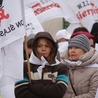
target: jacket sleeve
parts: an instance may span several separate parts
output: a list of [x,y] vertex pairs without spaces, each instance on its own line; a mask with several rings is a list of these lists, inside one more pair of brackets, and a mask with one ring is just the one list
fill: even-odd
[[15,97],[18,98],[42,98],[40,96],[36,95],[32,92],[30,90],[28,84],[30,83],[24,80],[21,81],[20,81],[15,84]]
[[68,83],[68,74],[69,72],[67,67],[63,66],[62,66],[59,71],[59,73],[56,79],[56,83],[52,84],[42,85],[44,84],[29,84],[31,91],[36,94],[44,98],[62,98],[64,95],[67,89]]

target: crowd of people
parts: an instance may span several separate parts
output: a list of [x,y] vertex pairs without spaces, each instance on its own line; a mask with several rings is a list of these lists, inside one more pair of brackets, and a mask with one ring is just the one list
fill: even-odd
[[98,23],[94,23],[94,24],[90,33],[87,29],[88,28],[82,27],[78,27],[74,29],[72,33],[71,33],[64,29],[57,32],[54,39],[50,32],[38,32],[34,37],[29,39],[27,42],[29,62],[30,64],[28,69],[28,65],[25,47],[24,50],[24,65],[23,72],[24,77],[23,80],[17,81],[15,84],[15,90],[14,88],[16,98],[66,98],[98,98]]
[[98,50],[97,46],[98,42],[98,23],[95,23],[92,28],[91,32],[88,31],[85,27],[81,27],[75,28],[72,34],[63,29],[58,31],[55,36],[56,40],[56,42],[53,38],[49,32],[38,32],[30,43],[29,43],[31,51],[29,55],[30,69],[30,73],[28,70],[27,63],[25,60],[24,65],[24,79],[20,81],[18,81],[15,85],[15,94],[16,98],[65,98],[97,98],[98,96]]

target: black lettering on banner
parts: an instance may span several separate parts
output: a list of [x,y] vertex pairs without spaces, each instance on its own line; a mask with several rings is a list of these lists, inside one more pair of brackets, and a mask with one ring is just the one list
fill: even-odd
[[[8,30],[12,31],[16,30],[15,29],[14,25],[11,25],[10,23],[10,29]],[[9,28],[9,27],[8,26],[8,28]]]
[[5,29],[4,30],[4,34],[6,37],[7,32],[8,33],[10,32]]
[[78,4],[77,6],[80,10],[82,8],[81,4]]
[[5,36],[12,31],[16,30],[15,29],[14,25],[10,24],[8,28],[6,29],[2,29],[4,30],[0,31],[0,37],[3,36]]
[[[9,24],[9,26],[8,27],[3,29],[3,30],[0,31],[0,37],[5,36],[7,36],[8,33],[10,33],[16,29],[24,25],[24,24],[23,20],[18,21],[17,23],[13,24]],[[16,27],[15,28],[15,26],[16,26]]]
[[86,2],[82,2],[76,6],[79,8],[80,9],[89,5],[90,5],[88,1],[84,1]]
[[4,36],[4,35],[3,31],[0,31],[0,36]]
[[51,1],[49,0],[40,0],[41,3],[45,3]]
[[19,27],[24,25],[23,20],[19,21],[17,22],[19,23],[15,23],[18,28],[19,28]]

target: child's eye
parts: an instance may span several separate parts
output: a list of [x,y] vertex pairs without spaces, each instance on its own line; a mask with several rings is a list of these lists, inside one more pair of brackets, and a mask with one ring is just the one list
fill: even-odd
[[39,47],[41,47],[41,45],[36,46]]
[[47,44],[45,47],[49,47]]

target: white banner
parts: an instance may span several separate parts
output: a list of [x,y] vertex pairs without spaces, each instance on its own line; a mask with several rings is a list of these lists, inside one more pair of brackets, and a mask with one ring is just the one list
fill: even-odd
[[[18,79],[19,80],[23,79],[23,42],[24,38],[25,37],[21,38],[5,46],[6,47],[1,48],[2,50],[1,54],[2,56],[2,60],[1,58],[2,62],[2,66],[1,65],[0,67],[2,67],[2,69],[4,70],[0,71],[0,73],[1,75],[3,71],[3,75],[2,78],[5,78],[5,76],[11,77],[16,80],[15,81],[15,83]],[[0,82],[1,83],[0,86],[5,85],[7,85]],[[9,84],[9,81],[4,82]],[[1,79],[0,81],[2,81]]]
[[41,31],[44,31],[43,28],[35,15],[31,8],[27,8],[29,9],[25,9],[25,16],[26,30],[27,36],[32,35],[36,36],[35,35],[35,34]]
[[92,7],[92,13],[94,17],[95,22],[98,22],[98,0],[90,0],[90,3]]
[[28,8],[28,7],[33,8],[31,9],[35,12],[34,13],[37,17],[40,22],[41,23],[42,23],[51,19],[62,17],[63,17],[63,15],[61,7],[59,4],[60,3],[55,2],[52,0],[24,0],[25,4],[25,7]]
[[[13,79],[15,83],[18,80],[23,79],[23,44],[25,32],[25,30],[23,21],[22,2],[23,4],[22,0],[15,0],[17,1],[9,0],[2,0],[3,2],[2,1],[2,6],[0,6],[0,79],[1,77],[0,82],[0,87],[3,86],[7,85],[8,84],[9,84]],[[10,5],[9,3],[10,1]]]
[[20,38],[24,36],[25,35],[25,31],[24,26],[22,14],[22,5],[21,1],[23,0],[15,0],[17,1],[11,0],[3,0],[2,5],[1,7],[0,5],[0,48]]
[[72,34],[75,28],[81,27],[81,24],[79,23],[72,23],[68,26],[67,31],[70,32]]
[[90,32],[92,27],[92,26],[95,21],[93,16],[92,13],[92,7],[89,1],[87,0],[72,0],[74,1],[70,0],[67,0],[68,3],[73,10],[77,17],[81,22],[83,26],[85,26]]
[[0,79],[3,73],[3,69],[2,60],[2,54],[1,56],[2,53],[0,48]]
[[80,22],[78,18],[77,18],[75,14],[71,8],[67,3],[66,0],[52,0],[54,1],[60,5],[63,13],[64,15],[64,19],[70,23],[79,23]]

